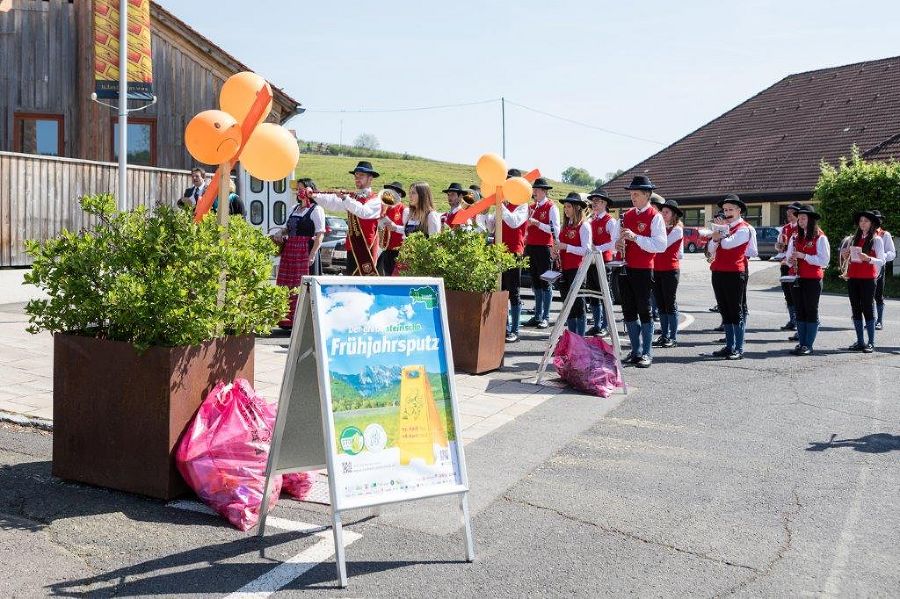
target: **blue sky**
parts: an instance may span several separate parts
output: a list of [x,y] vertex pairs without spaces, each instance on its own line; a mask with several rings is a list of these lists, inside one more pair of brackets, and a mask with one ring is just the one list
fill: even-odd
[[900,2],[878,0],[861,3],[800,0],[696,1],[592,2],[575,0],[498,2],[488,0],[345,2],[158,0],[163,6],[301,102],[309,111],[289,123],[302,139],[350,143],[361,133],[375,134],[384,149],[473,164],[481,153],[500,150],[500,102],[449,109],[391,113],[328,112],[338,110],[376,110],[464,103],[498,98],[630,136],[626,137],[557,120],[516,106],[506,105],[507,160],[511,167],[536,168],[555,178],[569,165],[586,168],[594,177],[635,164],[789,74],[900,54]]

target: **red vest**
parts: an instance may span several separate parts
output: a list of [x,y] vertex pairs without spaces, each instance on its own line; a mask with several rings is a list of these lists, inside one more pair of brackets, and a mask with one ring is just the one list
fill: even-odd
[[456,212],[452,212],[443,213],[440,218],[441,225],[449,227],[453,229],[469,224],[470,221],[468,220],[462,223],[452,225],[448,224],[448,219],[453,215],[462,210],[460,207]]
[[[746,248],[749,244],[749,237],[747,241],[733,248],[725,249],[720,245],[716,250],[715,257],[710,267],[711,271],[716,272],[745,272],[747,262],[745,254]],[[747,222],[741,221],[736,225],[732,226],[730,230],[730,234],[734,234],[740,230],[747,227]]]
[[[655,255],[654,262],[654,271],[660,272],[665,271],[672,271],[679,270],[680,266],[680,261],[678,256],[682,247],[683,238],[677,242],[673,243],[667,247],[665,251]],[[666,231],[667,235],[671,232],[672,228],[670,226]]]
[[[655,207],[650,206],[639,215],[636,208],[629,209],[622,218],[621,222],[622,228],[630,230],[639,236],[650,237],[652,220],[658,213]],[[644,251],[636,242],[627,242],[625,256],[626,267],[640,269],[653,269],[655,253]]]
[[[810,264],[802,259],[797,261],[797,276],[802,279],[823,279],[824,273],[823,268]],[[794,246],[794,250],[806,254],[817,255],[817,242],[822,233],[817,233],[813,239],[801,239],[799,235],[793,237]]]
[[[607,230],[607,226],[611,219],[610,213],[604,213],[604,215],[598,218],[592,218],[590,222],[592,233],[592,241],[593,245],[597,246],[606,244],[612,241],[611,236]],[[604,262],[608,262],[612,260],[612,250],[607,250],[602,253]]]
[[[387,209],[385,216],[395,224],[402,226],[403,224],[403,217],[404,207],[400,202]],[[387,245],[385,249],[392,250],[399,249],[404,241],[404,234],[391,230],[389,236]]]
[[[854,262],[850,260],[847,276],[850,279],[876,279],[878,275],[878,268],[874,263],[868,262]],[[854,246],[862,248],[867,238],[863,237]],[[876,255],[873,246],[866,254],[872,257]]]
[[[513,228],[507,225],[503,220],[501,224],[502,230],[501,239],[511,253],[518,255],[522,255],[524,251],[526,230],[527,230],[527,221],[517,228]],[[507,209],[511,211],[517,207],[506,204]]]
[[[560,235],[560,243],[576,246],[581,246],[581,225],[567,225],[562,228]],[[584,256],[563,250],[560,253],[562,271],[580,268]]]
[[785,240],[790,240],[793,235],[797,232],[798,226],[795,224],[789,222],[782,226],[781,233]]
[[[540,230],[537,226],[529,223],[526,233],[526,244],[534,246],[553,246],[553,238],[551,234]],[[553,206],[553,202],[548,199],[540,206],[535,204],[530,208],[531,217],[546,225],[550,225],[550,211]]]
[[[373,255],[377,256],[377,250],[379,246],[377,238],[377,227],[379,218],[365,219],[355,217],[359,224],[360,231],[367,244],[372,250]],[[354,195],[353,198],[361,204],[365,204],[370,201],[379,197],[379,194],[372,192],[366,197],[361,197]]]

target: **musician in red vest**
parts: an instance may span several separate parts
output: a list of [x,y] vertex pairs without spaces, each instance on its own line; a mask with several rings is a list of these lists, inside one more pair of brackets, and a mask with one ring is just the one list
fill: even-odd
[[[881,218],[874,210],[863,210],[854,214],[854,220],[857,224],[857,230],[846,246],[842,243],[841,258],[849,261],[846,275],[853,322],[857,338],[856,343],[850,346],[848,350],[869,353],[874,352],[875,330],[876,319],[874,305],[875,288],[879,270],[885,263],[884,243],[882,237],[877,234],[877,230],[881,225]],[[867,344],[863,339],[863,319],[865,319],[865,330],[867,334]]]
[[348,173],[354,175],[354,181],[357,192],[350,194],[343,192],[338,194],[322,193],[313,194],[316,203],[330,211],[347,211],[348,229],[347,239],[348,251],[345,272],[346,276],[377,276],[376,263],[379,252],[377,229],[382,210],[382,204],[379,194],[372,190],[372,181],[379,176],[369,161],[359,161],[357,166]]
[[529,259],[529,272],[535,299],[535,314],[525,325],[543,329],[549,327],[549,313],[552,296],[552,289],[548,281],[541,279],[541,275],[552,267],[551,249],[556,242],[559,232],[559,211],[556,205],[549,199],[548,194],[552,187],[545,178],[540,177],[532,183],[534,203],[529,206],[529,216],[525,242],[525,254]]
[[744,280],[747,268],[746,249],[750,245],[751,235],[748,225],[741,217],[746,208],[745,204],[736,194],[729,194],[719,203],[725,215],[725,222],[729,227],[728,233],[714,232],[709,243],[709,250],[713,258],[710,268],[712,272],[712,284],[724,327],[726,346],[713,352],[713,356],[733,360],[743,359],[744,331],[743,298]]
[[[394,272],[397,256],[404,239],[405,215],[409,209],[402,203],[402,199],[406,197],[406,193],[401,183],[395,181],[384,186],[382,194],[382,217],[379,223],[380,238],[379,243],[383,249],[378,258],[377,265],[378,273],[382,276],[391,276]],[[385,194],[393,200],[389,204],[385,199]]]
[[654,347],[671,348],[677,345],[678,314],[677,293],[680,275],[680,260],[683,256],[683,227],[681,223],[683,213],[676,200],[666,199],[660,209],[666,228],[666,249],[654,257],[654,292],[659,314],[661,330],[660,336],[654,343]]
[[883,330],[884,297],[883,295],[885,280],[885,275],[890,266],[896,258],[896,248],[891,233],[883,228],[884,221],[884,217],[879,210],[873,208],[872,213],[882,220],[882,224],[875,232],[882,238],[885,256],[884,257],[885,264],[880,268],[878,277],[876,280],[875,295],[874,295],[876,314],[876,319],[875,330]]
[[[797,211],[803,206],[798,202],[794,202],[787,206],[785,211],[787,221],[782,227],[774,249],[781,253],[775,257],[782,259],[780,267],[781,276],[796,275],[787,263],[786,252],[789,242],[797,230]],[[793,283],[783,282],[781,285],[785,300],[789,317],[789,321],[785,325],[781,327],[781,330],[788,330],[792,331],[796,330],[796,319],[795,308],[793,302]]]
[[[612,260],[615,243],[619,236],[619,221],[611,216],[607,210],[614,202],[602,189],[598,188],[588,194],[587,198],[591,202],[592,214],[589,222],[592,233],[592,242],[594,250],[601,253],[605,264]],[[592,327],[586,331],[585,336],[599,335],[607,336],[607,319],[602,301],[595,298],[589,301],[592,310],[593,322]],[[593,261],[587,273],[585,287],[591,291],[601,291],[600,276]],[[609,280],[609,271],[605,269],[603,276]]]
[[790,267],[796,272],[797,280],[792,284],[793,302],[796,312],[798,344],[792,351],[793,355],[806,356],[812,353],[819,326],[818,307],[823,285],[824,270],[828,265],[830,258],[830,246],[827,238],[818,226],[820,215],[808,206],[801,206],[796,209],[797,220],[795,232],[788,242],[786,253]]
[[[588,202],[578,192],[571,192],[562,201],[564,208],[563,222],[558,241],[554,246],[554,251],[559,257],[562,274],[560,285],[561,297],[564,305],[570,293],[578,294],[580,289],[572,287],[576,275],[585,256],[591,252],[592,236],[588,215]],[[576,297],[569,312],[566,324],[569,331],[584,337],[586,326],[584,298]]]
[[666,249],[666,233],[662,216],[650,203],[651,192],[656,187],[646,175],[634,176],[632,182],[624,189],[629,190],[632,207],[620,219],[620,236],[615,247],[624,256],[625,266],[620,275],[620,295],[624,320],[631,344],[631,353],[622,361],[642,368],[649,368],[652,363],[653,320],[651,314],[650,298],[652,293],[654,256]]
[[467,228],[471,226],[472,221],[469,219],[462,223],[451,225],[448,222],[449,218],[465,207],[463,203],[463,199],[467,191],[471,192],[471,190],[466,190],[458,183],[452,183],[442,192],[447,194],[447,199],[450,207],[449,211],[441,215],[441,220],[442,228],[455,228],[462,227]]

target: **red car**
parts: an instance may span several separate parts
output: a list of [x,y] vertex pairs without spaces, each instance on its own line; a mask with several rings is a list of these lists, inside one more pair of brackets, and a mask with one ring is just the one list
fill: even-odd
[[699,229],[695,227],[685,227],[683,231],[683,248],[686,253],[692,253],[705,250],[707,243],[708,245],[709,238],[701,237],[698,232]]

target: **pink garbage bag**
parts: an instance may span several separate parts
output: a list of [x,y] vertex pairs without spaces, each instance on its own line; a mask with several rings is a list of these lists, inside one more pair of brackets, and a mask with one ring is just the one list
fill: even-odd
[[311,472],[301,472],[283,475],[283,482],[282,491],[288,494],[293,498],[299,500],[305,500],[311,489],[313,482]]
[[[177,468],[187,483],[204,503],[214,509],[238,529],[246,531],[258,523],[271,437],[277,410],[277,405],[267,403],[255,393],[249,382],[244,379],[236,379],[233,384],[218,383],[205,399],[179,443],[176,453]],[[269,511],[276,505],[282,485],[282,476],[273,477],[272,492],[270,496]]]
[[618,363],[612,346],[600,337],[592,337],[584,338],[565,329],[554,351],[554,364],[560,377],[573,387],[604,398],[608,397],[615,389],[623,386]]

